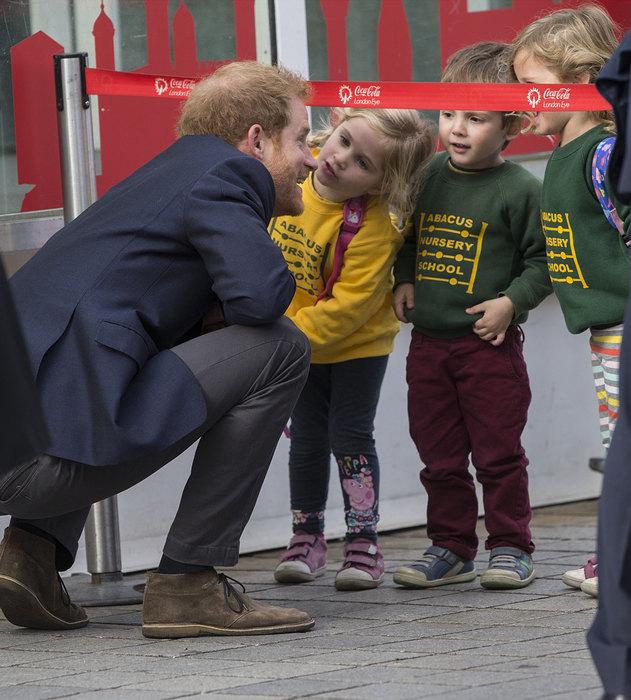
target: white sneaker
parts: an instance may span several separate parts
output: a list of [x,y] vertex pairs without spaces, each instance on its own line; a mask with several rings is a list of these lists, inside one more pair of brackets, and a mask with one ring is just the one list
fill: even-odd
[[597,599],[598,595],[598,578],[599,577],[595,576],[585,580],[581,585],[579,589],[585,593]]
[[563,583],[573,588],[581,588],[583,583],[597,575],[597,558],[595,554],[592,558],[588,559],[587,563],[582,568],[567,571],[563,574],[562,579]]

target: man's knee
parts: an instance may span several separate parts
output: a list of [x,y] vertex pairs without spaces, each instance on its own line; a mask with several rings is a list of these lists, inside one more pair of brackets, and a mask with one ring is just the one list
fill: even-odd
[[289,343],[293,346],[290,352],[296,353],[298,361],[307,369],[310,364],[311,350],[309,342],[305,334],[290,320],[285,317],[282,317],[269,326],[269,330],[277,335],[280,340]]

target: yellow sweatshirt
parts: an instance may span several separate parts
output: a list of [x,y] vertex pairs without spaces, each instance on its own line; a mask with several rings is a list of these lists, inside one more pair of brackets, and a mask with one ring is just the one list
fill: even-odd
[[384,355],[392,352],[394,340],[400,325],[391,308],[393,283],[392,268],[394,259],[403,242],[403,235],[394,226],[377,197],[371,197],[361,226],[346,249],[342,270],[328,297],[314,304],[332,271],[335,247],[343,219],[343,204],[325,200],[315,192],[311,175],[302,185],[305,210],[299,217],[276,217],[271,220],[269,229],[272,237],[281,250],[296,280],[296,292],[286,314],[308,337],[312,350],[312,363],[319,364],[340,362],[360,358]]

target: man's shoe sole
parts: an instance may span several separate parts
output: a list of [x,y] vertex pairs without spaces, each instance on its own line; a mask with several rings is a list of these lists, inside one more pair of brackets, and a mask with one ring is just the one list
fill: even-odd
[[430,588],[438,586],[452,584],[468,582],[475,580],[477,573],[475,570],[455,575],[451,577],[432,580],[425,580],[413,569],[403,567],[395,572],[393,576],[394,583],[410,588]]
[[516,579],[508,575],[503,575],[499,572],[495,572],[491,575],[487,575],[487,572],[483,573],[480,579],[480,583],[483,588],[491,590],[506,590],[523,588],[529,585],[536,577],[536,573],[534,569],[530,576],[525,579]]
[[316,621],[312,618],[309,622],[265,627],[245,628],[224,628],[206,625],[196,624],[143,624],[142,629],[143,636],[151,638],[173,639],[190,637],[213,636],[217,635],[228,636],[238,636],[291,633],[308,631],[314,627]]
[[46,608],[35,594],[22,583],[11,577],[0,575],[0,608],[8,621],[17,626],[34,629],[49,630],[67,630],[80,628],[86,626],[90,622],[88,618],[76,621],[67,621],[60,618]]

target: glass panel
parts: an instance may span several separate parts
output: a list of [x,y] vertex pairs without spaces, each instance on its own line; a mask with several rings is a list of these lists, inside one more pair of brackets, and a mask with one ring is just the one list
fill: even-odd
[[512,6],[512,0],[467,0],[467,10],[470,12],[477,12],[498,9],[507,8]]
[[[109,69],[170,75],[195,76],[210,73],[223,62],[237,58],[256,59],[256,22],[254,10],[255,0],[90,0],[14,0],[0,3],[0,115],[0,214],[61,207],[57,125],[51,56],[55,53],[86,51],[89,65]],[[97,155],[99,195],[172,142],[179,105],[178,101],[141,98],[91,97]]]
[[[336,80],[369,81],[375,80],[434,81],[440,79],[439,0],[426,0],[422,3],[412,0],[306,0],[306,5],[310,78],[316,80]],[[328,112],[325,108],[313,109],[314,124]],[[391,36],[396,36],[398,41],[391,41]]]

